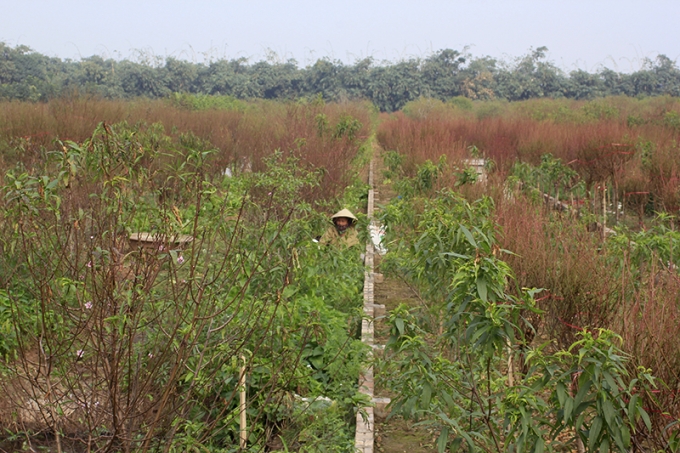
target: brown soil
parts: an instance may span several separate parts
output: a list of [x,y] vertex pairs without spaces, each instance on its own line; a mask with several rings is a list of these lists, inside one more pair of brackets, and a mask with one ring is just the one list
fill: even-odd
[[[375,447],[377,452],[384,453],[422,453],[436,451],[436,443],[437,435],[420,426],[413,426],[413,423],[396,416],[388,419],[376,416],[375,431]],[[412,306],[418,305],[419,301],[407,284],[398,278],[388,275],[384,275],[382,281],[377,280],[374,286],[374,303],[385,305],[386,317],[396,307],[402,303]],[[378,150],[375,151],[374,179],[376,188],[376,210],[386,204],[396,195],[388,181],[385,179],[383,162]],[[385,344],[389,337],[389,330],[384,319],[378,318],[375,322],[375,344]],[[379,387],[379,376],[376,380],[375,395],[381,397],[394,397],[387,389]],[[375,267],[375,273],[381,273],[381,259],[376,254]]]
[[[419,426],[415,426],[399,417],[393,417],[387,420],[376,416],[375,431],[375,443],[376,451],[382,453],[422,453],[435,451],[436,436]],[[374,285],[374,303],[386,305],[386,317],[391,310],[400,304],[414,305],[419,304],[413,292],[405,283],[397,279],[385,276],[383,281]],[[385,319],[375,319],[375,344],[385,344],[390,335]],[[376,380],[375,394],[379,397],[394,397],[389,391],[379,386],[379,376]],[[379,259],[376,259],[376,271],[379,272]]]
[[[412,306],[416,306],[419,302],[416,298],[412,290],[402,281],[388,275],[383,275],[383,281],[374,285],[374,303],[385,305],[386,317],[389,316],[389,312],[401,304]],[[385,344],[389,337],[389,330],[384,318],[380,318],[375,320],[375,344]],[[379,268],[380,258],[376,259],[376,268],[375,272],[380,273],[380,266]]]
[[376,419],[375,427],[376,427],[375,447],[377,452],[382,453],[420,453],[436,451],[436,447],[437,435],[420,426],[415,426],[411,423],[407,422],[400,418],[393,418],[386,421],[383,419]]

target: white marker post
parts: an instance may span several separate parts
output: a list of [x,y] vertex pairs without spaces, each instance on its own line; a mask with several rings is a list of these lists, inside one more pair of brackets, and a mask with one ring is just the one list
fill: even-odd
[[247,443],[247,431],[246,408],[246,360],[244,355],[241,355],[242,364],[240,372],[239,382],[240,404],[240,448],[245,450]]

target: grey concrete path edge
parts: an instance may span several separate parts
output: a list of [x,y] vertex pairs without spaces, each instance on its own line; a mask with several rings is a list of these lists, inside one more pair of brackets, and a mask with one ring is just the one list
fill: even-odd
[[[362,321],[362,341],[370,347],[370,351],[373,352],[374,338],[374,248],[370,239],[366,245],[364,286],[363,290],[364,298],[364,315]],[[369,406],[360,409],[357,413],[356,420],[356,427],[355,446],[357,452],[366,453],[374,453],[374,406]],[[369,400],[374,401],[374,385],[373,366],[369,365],[359,377],[359,391],[368,396]],[[368,220],[372,225],[374,222],[374,204],[375,200],[374,181],[374,160],[371,159],[369,170],[369,187],[367,213]]]

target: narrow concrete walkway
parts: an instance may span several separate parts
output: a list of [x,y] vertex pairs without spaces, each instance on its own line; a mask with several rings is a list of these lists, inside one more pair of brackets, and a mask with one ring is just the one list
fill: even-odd
[[[390,402],[390,390],[375,386],[376,372],[371,365],[360,377],[360,390],[369,397],[373,403],[372,407],[364,408],[365,418],[360,412],[357,416],[356,443],[356,451],[362,453],[373,452],[396,453],[421,453],[432,451],[432,443],[431,434],[405,421],[400,417],[394,417],[386,421],[387,412],[386,407]],[[414,305],[418,303],[413,292],[406,284],[395,277],[383,276],[379,270],[381,257],[371,241],[366,246],[367,265],[364,284],[364,319],[362,325],[362,340],[371,347],[371,351],[380,355],[389,336],[389,328],[384,318],[389,311],[401,303]],[[388,181],[383,178],[383,163],[380,149],[376,149],[369,170],[369,183],[370,187],[367,214],[372,227],[376,228],[380,227],[375,217],[378,203],[385,204],[397,195]]]
[[[356,419],[356,429],[355,444],[357,452],[366,453],[373,453],[375,436],[375,406],[384,407],[390,400],[385,398],[375,398],[373,366],[369,365],[359,377],[359,390],[371,400],[373,405],[362,408],[358,411]],[[362,341],[370,347],[372,352],[375,345],[374,329],[375,317],[384,314],[384,306],[374,304],[374,283],[375,279],[374,268],[375,249],[373,244],[370,240],[366,245],[365,257],[364,296],[364,315],[362,321]],[[367,216],[371,227],[378,227],[374,216],[375,204],[375,181],[374,177],[375,157],[370,162],[368,182],[370,188],[368,196]]]
[[[365,259],[366,269],[364,279],[364,315],[362,321],[362,341],[372,348],[374,341],[374,310],[373,303],[374,295],[373,290],[374,252],[373,245],[370,241],[366,244]],[[357,452],[368,453],[373,453],[374,443],[374,408],[371,406],[360,409],[357,413],[355,443]],[[359,377],[359,391],[366,395],[372,400],[374,396],[373,366],[371,364]],[[372,158],[369,170],[369,187],[367,215],[370,223],[374,221],[374,178],[373,174],[374,160]]]

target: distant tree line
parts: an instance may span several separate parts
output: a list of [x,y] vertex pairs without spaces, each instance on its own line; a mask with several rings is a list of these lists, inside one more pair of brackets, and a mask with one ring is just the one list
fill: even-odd
[[665,95],[680,96],[680,70],[675,62],[663,54],[645,61],[641,70],[628,74],[604,68],[595,73],[579,70],[565,72],[546,59],[547,48],[540,47],[511,62],[505,62],[489,57],[473,57],[466,52],[449,49],[441,50],[425,58],[413,58],[393,63],[378,64],[370,57],[349,65],[323,57],[308,67],[300,68],[295,60],[279,62],[272,59],[251,63],[245,58],[213,61],[209,63],[193,63],[170,57],[164,59],[153,57],[141,62],[121,61],[94,56],[75,61],[45,56],[22,45],[13,48],[0,41],[0,99],[42,101],[74,91],[91,93],[108,98],[129,98],[138,97],[161,98],[177,92],[197,94],[228,95],[237,98],[291,99],[321,95],[327,100],[337,100],[362,98],[370,100],[382,111],[396,111],[410,101],[423,96],[445,100],[458,96],[481,100],[498,99],[514,101],[541,97],[587,99],[610,95],[645,96]]

